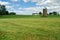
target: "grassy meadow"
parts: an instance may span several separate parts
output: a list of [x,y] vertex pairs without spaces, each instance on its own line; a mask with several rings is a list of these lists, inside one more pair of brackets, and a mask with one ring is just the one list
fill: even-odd
[[47,17],[35,16],[1,16],[0,19],[0,40],[60,40],[60,16],[51,16]]

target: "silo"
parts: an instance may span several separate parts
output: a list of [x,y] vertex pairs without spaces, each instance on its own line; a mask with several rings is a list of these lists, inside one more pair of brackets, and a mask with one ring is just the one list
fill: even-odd
[[43,16],[47,16],[47,8],[44,8],[43,11]]

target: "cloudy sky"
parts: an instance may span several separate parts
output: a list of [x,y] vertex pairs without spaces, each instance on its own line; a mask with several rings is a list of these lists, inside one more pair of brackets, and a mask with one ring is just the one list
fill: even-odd
[[43,8],[47,7],[49,13],[50,12],[55,11],[60,12],[60,0],[0,0],[0,4],[5,5],[6,5],[7,10],[10,12],[16,12],[18,14],[25,14],[23,15],[27,14],[28,15],[33,13],[37,13],[41,11],[42,13]]

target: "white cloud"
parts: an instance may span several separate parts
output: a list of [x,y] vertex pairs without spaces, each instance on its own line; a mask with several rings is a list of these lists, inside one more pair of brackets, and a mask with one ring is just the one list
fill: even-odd
[[10,9],[8,8],[13,8],[13,6],[6,6],[6,8],[7,8]]
[[37,12],[42,11],[43,8],[46,7],[48,8],[48,12],[55,11],[60,12],[60,0],[23,0],[26,2],[31,1],[32,2],[36,2],[36,6],[41,6],[39,7],[35,7],[25,8],[26,11],[30,11]]
[[14,6],[10,6],[6,5],[6,9],[9,10],[7,11],[14,10]]
[[59,12],[60,10],[59,11],[60,7],[60,1],[58,0],[48,0],[40,2],[41,0],[35,2],[37,2],[36,6],[37,5],[38,6],[47,7],[49,12],[51,11],[55,11]]
[[41,11],[42,12],[43,7],[39,8],[41,7],[31,7],[27,8],[19,8],[16,10],[10,10],[10,12],[16,12],[17,14],[28,15],[32,15],[32,13],[37,13]]
[[8,12],[13,12],[17,13],[18,16],[18,14],[25,15],[31,15],[33,14],[29,11],[25,11],[17,10],[19,11],[15,10],[11,10]]
[[0,4],[5,5],[9,4],[11,3],[7,2],[0,1]]
[[20,1],[18,0],[10,0],[14,2]]
[[28,2],[30,0],[23,0],[24,2]]

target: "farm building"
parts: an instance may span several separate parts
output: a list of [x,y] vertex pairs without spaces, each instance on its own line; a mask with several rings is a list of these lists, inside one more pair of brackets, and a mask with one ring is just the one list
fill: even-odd
[[31,15],[39,15],[39,13],[34,13]]

